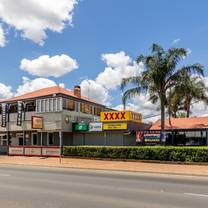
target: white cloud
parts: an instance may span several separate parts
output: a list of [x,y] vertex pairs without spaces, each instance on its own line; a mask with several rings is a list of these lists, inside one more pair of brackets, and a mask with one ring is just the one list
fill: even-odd
[[48,87],[56,86],[57,85],[54,81],[44,78],[37,78],[33,80],[28,79],[30,78],[24,77],[22,79],[22,83],[17,89],[16,96],[31,92],[37,90]]
[[64,54],[60,55],[58,55],[50,57],[47,55],[43,55],[39,57],[36,59],[31,60],[27,59],[23,59],[21,62],[20,69],[21,69],[29,73],[29,74],[44,77],[48,77],[52,76],[55,77],[59,77],[64,75],[78,68],[78,65],[75,59],[73,59],[70,57]]
[[106,54],[102,54],[102,59],[105,63],[106,61],[107,66],[115,68],[118,67],[124,67],[131,63],[132,61],[130,57],[125,54],[126,53],[122,51],[117,53],[112,54],[114,53]]
[[87,97],[98,102],[99,103],[107,104],[109,96],[108,94],[108,90],[106,89],[101,85],[97,83],[93,80],[83,80],[80,85],[81,87],[82,94]]
[[140,74],[143,69],[144,68],[142,64],[138,64],[132,60],[129,56],[125,54],[126,53],[122,51],[117,53],[102,54],[101,58],[106,64],[106,66],[103,72],[99,73],[95,80],[89,80],[87,79],[81,82],[82,90],[84,94],[88,95],[88,88],[90,89],[90,93],[89,97],[94,99],[96,101],[105,104],[109,105],[109,99],[111,98],[109,94],[111,89],[112,90],[116,90],[120,86],[122,79],[131,76],[136,76]]
[[4,47],[6,44],[5,33],[1,25],[0,26],[0,47]]
[[143,70],[143,65],[141,64],[138,65],[137,63],[132,61],[131,58],[122,51],[121,52],[113,54],[103,54],[101,59],[105,61],[107,66],[104,70],[104,71],[97,75],[96,82],[104,86],[108,89],[116,89],[121,84],[122,78],[124,78],[132,76],[136,76],[140,74]]
[[73,12],[75,6],[78,2],[78,0],[17,0],[0,0],[0,17],[1,21],[21,32],[22,37],[29,39],[43,46],[44,41],[47,37],[46,30],[50,30],[54,32],[62,32],[66,25],[72,24],[72,20]]
[[174,45],[180,42],[181,40],[182,39],[178,38],[172,41],[172,45]]
[[[149,102],[149,95],[148,93],[146,94],[143,93],[139,95],[141,96],[136,96],[133,98],[126,104],[126,108],[127,110],[131,110],[136,112],[140,112],[144,118],[143,121],[148,122],[150,122],[158,120],[161,117],[157,114],[160,114],[160,111],[158,111],[158,105],[156,104],[152,104],[150,100]],[[119,105],[114,108],[120,110],[124,109],[123,108],[123,105]]]
[[0,99],[9,98],[13,96],[12,89],[12,87],[10,86],[8,86],[2,83],[0,83]]

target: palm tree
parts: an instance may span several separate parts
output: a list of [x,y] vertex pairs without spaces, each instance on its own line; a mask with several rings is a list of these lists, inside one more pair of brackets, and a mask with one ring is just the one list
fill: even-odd
[[191,104],[194,102],[202,101],[207,104],[208,104],[208,99],[207,95],[208,89],[205,85],[204,81],[200,78],[202,77],[191,77],[187,75],[189,74],[185,74],[185,75],[183,78],[183,82],[181,81],[178,82],[175,87],[172,95],[171,102],[171,106],[176,106],[174,103],[174,98],[178,100],[180,104],[176,107],[179,108],[176,110],[180,110],[183,109],[186,113],[186,117],[188,117],[190,116],[190,112]]
[[151,55],[146,56],[140,55],[137,59],[137,63],[143,62],[145,69],[140,76],[129,77],[123,79],[121,85],[121,89],[123,90],[130,84],[135,86],[126,90],[123,95],[122,100],[125,107],[127,99],[139,95],[143,92],[149,92],[150,97],[149,99],[155,104],[158,100],[160,101],[161,119],[161,141],[163,140],[165,121],[165,106],[167,102],[167,91],[175,85],[179,77],[181,77],[185,72],[190,75],[194,73],[198,74],[203,75],[203,71],[204,67],[199,64],[190,65],[181,67],[182,68],[177,68],[180,61],[184,59],[187,55],[187,50],[183,48],[172,48],[165,50],[160,46],[154,43],[151,48]]
[[175,86],[168,95],[166,106],[167,108],[168,106],[169,112],[169,117],[177,118],[178,116],[178,111],[180,111],[184,109],[183,102],[183,97],[181,89],[180,92],[178,89],[177,92]]

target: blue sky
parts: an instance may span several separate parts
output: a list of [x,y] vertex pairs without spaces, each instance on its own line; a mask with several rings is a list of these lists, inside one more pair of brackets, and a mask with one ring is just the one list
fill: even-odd
[[[197,1],[179,0],[170,1],[164,0],[80,0],[71,11],[73,11],[72,26],[66,21],[62,32],[55,32],[50,29],[45,30],[47,35],[42,46],[30,38],[21,36],[23,29],[18,29],[17,23],[10,24],[7,15],[11,10],[10,6],[5,3],[5,0],[0,0],[0,4],[5,4],[3,15],[1,17],[1,26],[4,30],[4,34],[7,42],[4,47],[0,48],[0,57],[1,70],[0,83],[13,88],[11,90],[14,96],[17,88],[22,84],[22,77],[27,77],[30,81],[42,77],[40,76],[34,76],[27,72],[20,69],[20,64],[22,59],[34,60],[43,55],[54,56],[64,54],[76,60],[79,67],[60,77],[49,76],[43,78],[52,80],[58,84],[63,82],[66,88],[70,88],[86,79],[93,80],[108,67],[107,63],[108,59],[102,60],[102,54],[115,54],[122,51],[133,60],[141,53],[148,53],[151,43],[158,43],[165,47],[180,47],[189,48],[191,52],[185,63],[194,63],[198,62],[202,64],[207,68],[208,62],[207,56],[208,52],[208,26],[207,22],[208,18],[208,2],[204,0]],[[121,102],[121,92],[117,86],[107,90],[108,97],[106,102],[112,106],[118,106]],[[21,7],[22,16],[24,16],[24,10],[28,8]],[[7,0],[12,3],[17,2],[14,0]],[[50,0],[58,3],[62,1]],[[30,3],[34,0],[26,0]],[[92,98],[94,92],[92,88]],[[150,109],[152,104],[148,104]],[[65,0],[69,2],[74,0]],[[129,65],[133,65],[132,61]]]

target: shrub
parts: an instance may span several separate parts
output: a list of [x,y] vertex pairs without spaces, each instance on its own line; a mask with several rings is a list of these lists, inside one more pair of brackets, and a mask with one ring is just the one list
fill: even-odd
[[171,161],[194,162],[208,162],[208,147],[189,147],[155,146],[146,146],[132,147],[128,147],[98,146],[65,146],[64,149],[64,155],[67,156],[89,157],[100,158],[104,158],[125,159],[148,160]]

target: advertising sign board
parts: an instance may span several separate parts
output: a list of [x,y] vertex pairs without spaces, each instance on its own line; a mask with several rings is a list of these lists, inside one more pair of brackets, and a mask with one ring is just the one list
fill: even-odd
[[152,144],[150,145],[158,144],[160,143],[160,139],[161,135],[160,131],[139,131],[138,133],[137,131],[136,138],[136,142],[142,143],[145,142],[147,144]]
[[23,105],[22,101],[18,101],[17,104],[17,126],[21,126],[22,124],[22,115]]
[[9,147],[9,155],[24,155],[24,148],[22,147]]
[[76,131],[88,131],[89,129],[89,125],[86,123],[73,123],[73,130]]
[[32,116],[32,129],[43,129],[43,117],[36,116]]
[[101,132],[103,128],[103,124],[100,122],[92,122],[94,123],[89,123],[89,131],[92,132]]
[[100,121],[105,122],[110,122],[127,121],[131,121],[140,122],[141,124],[142,120],[142,115],[139,113],[134,112],[130,111],[111,111],[109,112],[101,112],[100,117]]
[[7,114],[7,104],[6,103],[2,103],[1,105],[2,109],[2,116],[1,123],[1,127],[6,127],[7,119],[6,120]]
[[127,123],[104,123],[103,126],[103,130],[126,130],[127,128]]

